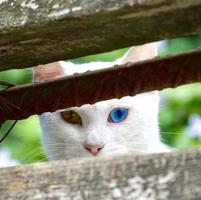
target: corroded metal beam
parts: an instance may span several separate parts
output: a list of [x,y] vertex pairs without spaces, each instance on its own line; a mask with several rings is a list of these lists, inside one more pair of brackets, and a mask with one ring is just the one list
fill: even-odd
[[154,90],[160,90],[169,87],[175,87],[184,84],[201,81],[201,50],[199,50],[170,57],[145,61],[136,63],[128,63],[123,65],[115,66],[111,68],[72,75],[44,82],[32,84],[13,87],[5,91],[0,91],[0,122],[9,119],[20,119],[25,118],[33,114],[40,114],[48,111],[52,112],[58,109],[75,106],[80,106],[88,103],[92,104],[99,101],[131,95],[132,96],[138,93]]

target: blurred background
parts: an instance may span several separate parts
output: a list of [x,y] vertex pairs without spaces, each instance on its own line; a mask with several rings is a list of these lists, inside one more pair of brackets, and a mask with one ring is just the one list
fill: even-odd
[[[161,91],[160,121],[161,135],[162,140],[171,147],[178,149],[189,148],[199,146],[201,146],[201,83],[196,83],[194,84],[186,85],[173,89],[166,89]],[[6,139],[0,146],[0,167],[5,166],[9,166],[19,164],[30,163],[47,160],[41,146],[40,137],[40,128],[39,121],[37,116],[32,116],[25,120],[18,121],[16,125]],[[196,48],[201,47],[201,35],[188,37],[158,42],[159,56],[163,56],[175,54],[191,50]],[[24,69],[22,70],[12,70],[0,73],[0,80],[8,81],[8,82],[16,84],[23,84],[32,82],[32,73],[31,69]],[[113,52],[84,57],[72,60],[75,63],[84,63],[92,61],[112,61],[123,55],[127,49],[121,49]],[[0,130],[0,137],[2,137],[12,124],[14,121],[7,121],[2,126]]]

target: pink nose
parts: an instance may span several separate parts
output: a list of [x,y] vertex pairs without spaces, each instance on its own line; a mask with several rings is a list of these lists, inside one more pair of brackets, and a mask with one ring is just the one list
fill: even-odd
[[96,145],[92,144],[89,144],[85,143],[84,145],[85,149],[89,151],[93,156],[96,156],[104,146],[103,144],[94,144]]

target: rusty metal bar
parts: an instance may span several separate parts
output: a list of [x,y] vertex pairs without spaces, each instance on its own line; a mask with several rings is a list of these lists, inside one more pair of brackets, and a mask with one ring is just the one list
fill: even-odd
[[160,90],[164,88],[177,86],[188,83],[201,81],[201,50],[191,52],[165,58],[150,60],[132,64],[128,63],[120,66],[115,66],[111,68],[78,74],[40,83],[26,85],[13,87],[5,91],[0,92],[0,122],[9,119],[22,119],[34,114],[40,114],[48,111],[52,112],[58,109],[75,106],[80,106],[88,103],[92,104],[99,101],[131,95],[132,96],[138,93],[154,90]]

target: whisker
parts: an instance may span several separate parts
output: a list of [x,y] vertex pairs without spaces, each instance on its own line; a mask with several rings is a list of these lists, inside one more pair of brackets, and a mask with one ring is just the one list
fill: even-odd
[[160,141],[164,143],[166,142],[164,138],[160,137]]
[[[38,162],[48,161],[50,158],[53,158],[59,155],[60,156],[64,157],[62,158],[64,159],[66,155],[65,154],[57,153],[58,154],[54,153],[56,154],[48,155],[44,158],[37,161]],[[57,160],[57,159],[56,158],[56,160]]]
[[[40,152],[38,153],[44,152],[43,146],[42,148],[41,146],[33,150],[28,152],[24,157],[23,163],[24,162],[26,162],[27,157],[29,157],[34,154],[38,152]],[[64,143],[52,143],[54,144],[50,144],[46,145],[46,147],[50,147],[55,148],[56,146],[58,150],[58,147],[64,148],[62,147],[67,145]]]
[[[24,159],[23,162],[25,163],[29,163],[33,161],[33,160],[39,156],[41,156],[41,155],[46,157],[47,156],[45,152],[43,151],[39,151],[39,152],[35,154],[34,153],[32,157],[31,155],[31,159],[29,155],[28,159],[26,156],[27,159]],[[62,151],[63,150],[62,146],[61,148],[54,148],[50,149],[49,147],[48,152],[50,153],[51,152],[58,151]]]
[[43,156],[41,155],[45,156],[47,155],[43,152],[38,152],[40,153],[36,154],[30,158],[30,157],[24,160],[23,159],[23,163],[32,163],[33,160],[39,156]]
[[130,148],[127,150],[132,151],[136,151],[144,153],[148,153],[147,152],[140,149],[134,148]]
[[[36,148],[33,150],[28,152],[26,155],[27,156],[30,154],[32,154],[38,151],[44,151],[44,148],[40,147],[37,148]],[[58,147],[62,148],[64,147],[59,146],[55,148],[60,148]],[[53,147],[51,147],[49,148],[55,149],[54,145]]]
[[185,133],[177,132],[179,133],[166,132],[159,132],[162,134],[175,135],[180,135]]
[[136,142],[133,144],[137,145],[140,144],[138,145],[144,144],[148,144],[150,142]]
[[167,147],[170,148],[170,149],[175,151],[176,150],[178,149],[170,146]]
[[38,162],[44,162],[44,161],[48,162],[48,158],[46,157],[37,161]]
[[50,144],[45,144],[45,146],[59,146],[63,145],[66,146],[66,143],[52,143]]
[[22,162],[26,162],[27,159],[32,155],[36,153],[40,153],[44,150],[40,147],[36,148],[34,150],[30,151],[25,154],[23,159]]
[[[63,152],[65,154],[57,153],[50,155],[48,155],[47,158],[48,160],[54,158],[56,158],[55,160],[58,160],[56,157],[59,156],[60,158],[58,159],[63,159],[67,158],[65,153]],[[44,160],[43,158],[42,160]]]

